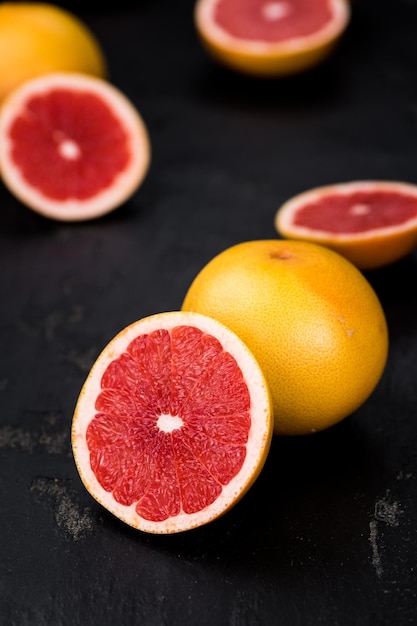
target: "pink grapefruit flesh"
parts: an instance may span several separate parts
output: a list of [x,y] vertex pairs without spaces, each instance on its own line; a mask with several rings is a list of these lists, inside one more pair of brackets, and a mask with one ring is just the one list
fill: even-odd
[[135,528],[152,533],[176,533],[200,526],[214,520],[234,505],[254,482],[264,464],[271,440],[273,424],[270,395],[256,360],[237,336],[213,319],[195,313],[171,312],[152,315],[128,326],[112,340],[97,359],[81,391],[73,417],[72,440],[75,462],[84,485],[94,498],[120,519]]
[[66,221],[91,219],[112,211],[128,199],[141,184],[148,170],[150,159],[150,141],[144,122],[133,104],[117,89],[102,79],[74,73],[53,73],[30,80],[13,91],[3,104],[0,114],[0,170],[4,183],[24,204],[47,217]]
[[261,76],[281,76],[304,70],[316,64],[328,56],[348,26],[350,19],[350,6],[348,0],[197,0],[195,11],[196,28],[206,49],[219,61],[233,69],[250,74]]
[[286,238],[306,240],[325,245],[341,253],[362,269],[372,269],[389,264],[409,254],[417,245],[417,186],[407,183],[392,181],[353,181],[353,182],[316,188],[300,194],[287,201],[276,213],[275,224],[277,231]]
[[260,2],[259,0],[248,0],[244,2],[240,0],[223,0],[216,3],[215,16],[218,26],[226,31],[232,36],[239,39],[277,43],[301,37],[308,37],[323,29],[332,19],[332,10],[328,0],[269,0]]

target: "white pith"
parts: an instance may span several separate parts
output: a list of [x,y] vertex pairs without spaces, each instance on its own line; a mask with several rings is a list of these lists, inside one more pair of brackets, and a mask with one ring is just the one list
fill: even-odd
[[[200,314],[188,312],[169,312],[154,315],[134,323],[123,330],[106,346],[96,361],[86,380],[78,400],[73,419],[72,434],[73,453],[80,476],[87,490],[105,507],[124,522],[138,529],[153,533],[171,533],[184,531],[204,524],[216,518],[224,512],[244,493],[260,470],[272,437],[272,421],[269,392],[262,374],[254,358],[245,345],[232,332],[216,321]],[[252,423],[247,444],[247,453],[242,467],[238,474],[223,489],[216,501],[201,511],[191,514],[182,513],[163,522],[151,522],[137,515],[134,505],[127,507],[116,502],[111,493],[106,492],[99,483],[90,467],[89,452],[86,441],[86,430],[95,413],[94,402],[100,392],[100,382],[103,374],[110,362],[124,352],[132,340],[139,335],[163,328],[169,330],[180,325],[194,326],[216,337],[221,343],[224,349],[236,358],[249,390],[252,407],[251,419]],[[166,428],[177,427],[179,422],[161,417],[161,424]]]
[[157,421],[157,425],[160,430],[164,432],[172,432],[177,429],[181,428],[183,424],[183,420],[177,415],[165,414],[161,414]]
[[[0,169],[5,183],[9,188],[22,202],[36,211],[50,218],[66,221],[85,220],[105,214],[119,206],[131,196],[140,185],[148,170],[150,158],[150,144],[147,129],[139,113],[131,103],[120,91],[104,80],[90,76],[72,73],[52,73],[28,81],[14,91],[4,102],[0,114]],[[27,182],[14,162],[11,155],[12,143],[9,136],[9,129],[15,118],[24,107],[28,98],[60,87],[87,92],[91,92],[100,96],[108,103],[127,131],[130,142],[131,159],[129,165],[108,188],[99,193],[93,199],[83,200],[72,199],[64,202],[50,199]],[[64,157],[70,159],[77,158],[78,145],[65,138],[61,138],[59,149]]]
[[264,18],[268,21],[276,21],[281,19],[288,15],[291,11],[291,7],[289,2],[283,1],[276,2],[266,2],[262,9],[262,14]]
[[62,158],[69,160],[77,160],[81,155],[81,150],[76,142],[69,139],[62,139],[58,144],[58,152]]
[[332,19],[322,28],[311,35],[293,38],[276,44],[269,42],[238,38],[232,35],[217,24],[214,18],[215,8],[220,0],[198,0],[195,9],[195,18],[198,29],[203,33],[209,30],[211,38],[220,46],[246,54],[263,56],[267,53],[271,55],[285,55],[320,46],[327,42],[333,41],[346,27],[350,18],[350,10],[347,0],[330,0]]
[[[417,228],[417,216],[407,221],[397,225],[380,227],[368,231],[356,233],[334,233],[328,230],[321,230],[300,226],[293,221],[301,208],[305,205],[335,194],[342,195],[348,195],[360,191],[383,191],[404,194],[417,198],[417,186],[412,184],[394,181],[356,181],[354,182],[337,184],[313,189],[299,194],[283,204],[276,214],[276,225],[278,230],[285,235],[289,234],[293,236],[306,237],[319,240],[328,239],[330,234],[333,240],[343,242],[373,239],[377,236],[386,236],[411,229]],[[355,205],[353,213],[359,215],[367,212],[367,206],[362,205]]]

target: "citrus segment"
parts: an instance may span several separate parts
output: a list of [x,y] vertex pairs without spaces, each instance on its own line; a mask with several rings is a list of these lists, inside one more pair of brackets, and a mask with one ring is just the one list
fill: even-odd
[[385,316],[377,295],[363,275],[356,267],[340,255],[324,247],[300,241],[262,240],[241,243],[224,250],[201,269],[189,287],[182,306],[183,311],[193,311],[211,316],[226,325],[244,341],[261,366],[272,394],[275,420],[275,433],[279,435],[302,435],[326,429],[351,414],[367,400],[380,380],[385,367],[388,349],[388,334]]
[[104,80],[81,74],[55,73],[33,79],[25,83],[12,92],[5,101],[0,112],[0,171],[5,184],[26,205],[46,216],[60,220],[82,220],[100,216],[119,206],[134,193],[147,173],[150,159],[150,144],[147,130],[141,117],[133,105],[121,92]]
[[0,7],[0,102],[11,91],[24,82],[36,76],[56,71],[70,71],[90,74],[104,78],[107,74],[107,67],[103,52],[97,39],[88,26],[76,16],[61,7],[52,4],[31,2],[1,2]]
[[328,246],[346,257],[361,269],[366,270],[377,268],[396,261],[410,253],[417,245],[417,186],[408,183],[384,181],[353,181],[353,182],[316,188],[300,194],[287,201],[276,213],[275,224],[277,231],[286,238],[310,241]]
[[82,480],[92,495],[115,515],[133,527],[153,533],[170,533],[183,531],[207,523],[230,509],[255,480],[265,461],[272,434],[272,418],[269,391],[258,365],[246,346],[230,331],[214,320],[194,313],[173,312],[150,316],[129,326],[116,336],[97,359],[82,389],[73,418],[72,439],[75,460]]
[[346,29],[350,19],[350,5],[346,0],[198,0],[195,7],[195,22],[197,31],[204,46],[215,59],[235,70],[259,76],[281,76],[304,70],[316,64],[328,56]]

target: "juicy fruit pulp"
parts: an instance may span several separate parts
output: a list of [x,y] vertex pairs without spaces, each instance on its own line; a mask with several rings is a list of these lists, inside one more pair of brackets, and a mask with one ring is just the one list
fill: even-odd
[[85,73],[104,78],[107,73],[106,64],[103,52],[96,38],[86,25],[74,15],[58,6],[46,3],[26,2],[1,2],[0,7],[0,101],[20,84],[36,76],[55,71],[71,71]]
[[7,98],[0,112],[0,169],[5,183],[14,194],[30,207],[49,217],[64,220],[81,220],[99,216],[117,207],[131,195],[141,183],[148,169],[150,154],[149,138],[143,120],[133,106],[119,91],[103,80],[79,74],[60,73],[46,75],[24,83]]
[[300,194],[287,201],[276,213],[275,224],[278,233],[290,239],[300,239],[325,245],[339,252],[363,270],[372,269],[391,263],[410,253],[417,245],[417,186],[400,182],[380,181],[353,181],[353,182],[316,188]]
[[350,6],[346,0],[197,0],[195,12],[195,21],[197,30],[207,50],[219,61],[236,70],[260,76],[280,76],[304,70],[318,63],[329,54],[347,27],[350,17]]
[[[305,226],[314,230],[320,230],[327,223],[328,231],[337,234],[362,233],[371,230],[394,226],[415,218],[417,214],[417,197],[403,197],[399,203],[398,194],[387,191],[376,190],[371,192],[359,191],[355,192],[349,197],[335,194],[318,201],[307,204],[301,209],[295,217],[294,224],[301,227]],[[335,213],[339,217],[335,221]]]
[[72,441],[76,463],[85,485],[95,498],[121,519],[139,529],[159,533],[177,532],[207,523],[231,507],[250,485],[262,467],[270,444],[272,425],[269,394],[258,365],[241,341],[216,321],[194,314],[175,312],[151,316],[132,325],[120,333],[103,352],[92,369],[81,393],[74,416]]
[[[51,91],[45,96],[35,96],[28,100],[26,110],[30,112],[30,118],[23,114],[16,119],[10,128],[10,138],[14,145],[13,158],[24,173],[28,182],[50,198],[63,201],[73,196],[80,200],[91,198],[99,192],[108,178],[110,185],[118,173],[122,172],[129,160],[128,138],[110,109],[98,97],[91,93],[76,93],[63,87]],[[71,133],[66,125],[67,119],[62,124],[59,119],[67,108],[69,101],[73,115]],[[55,129],[50,135],[45,136],[45,127],[38,122],[43,117],[46,123],[52,122]],[[105,134],[100,130],[115,127],[114,140],[110,145]],[[98,151],[100,155],[100,168],[98,173],[93,165]],[[96,134],[94,149],[89,155],[89,141]],[[91,121],[85,128],[83,122],[86,118]],[[74,187],[74,176],[78,176],[78,184]],[[32,155],[36,152],[36,163]],[[65,176],[70,169],[70,176]],[[82,174],[78,175],[81,166]]]
[[240,0],[222,0],[216,4],[215,15],[218,26],[226,31],[234,38],[276,43],[299,37],[308,37],[327,25],[333,17],[328,0],[266,1],[252,0],[244,3]]
[[373,289],[361,273],[346,259],[325,247],[303,242],[276,240],[242,242],[222,252],[203,267],[190,286],[183,303],[182,310],[195,311],[214,317],[234,331],[246,344],[260,364],[270,388],[274,404],[275,434],[300,435],[325,429],[352,413],[367,399],[378,383],[386,364],[388,345],[387,325],[382,307]]

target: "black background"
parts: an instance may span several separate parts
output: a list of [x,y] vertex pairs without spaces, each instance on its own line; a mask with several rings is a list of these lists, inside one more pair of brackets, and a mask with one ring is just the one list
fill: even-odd
[[276,237],[272,221],[279,205],[294,194],[314,186],[358,179],[394,179],[417,183],[417,3],[410,0],[355,0],[351,24],[341,45],[327,62],[306,74],[284,80],[262,81],[239,76],[215,64],[201,48],[193,26],[193,0],[136,0],[98,9],[93,3],[61,5],[76,12],[95,32],[107,57],[111,81],[131,99],[144,117],[152,141],[152,164],[145,183],[125,205],[105,218],[87,223],[63,224],[44,219],[24,207],[0,186],[0,461],[1,540],[0,545],[0,623],[6,625],[185,625],[276,626],[416,624],[417,427],[416,423],[417,321],[417,253],[393,265],[367,274],[385,309],[390,331],[390,356],[381,383],[366,404],[340,424],[320,434],[303,438],[275,439],[263,473],[248,494],[233,510],[212,524],[187,533],[165,537],[144,534],[127,527],[95,503],[80,482],[70,450],[71,416],[82,384],[97,354],[120,329],[145,315],[179,308],[192,278],[207,261],[224,248],[244,240]]

